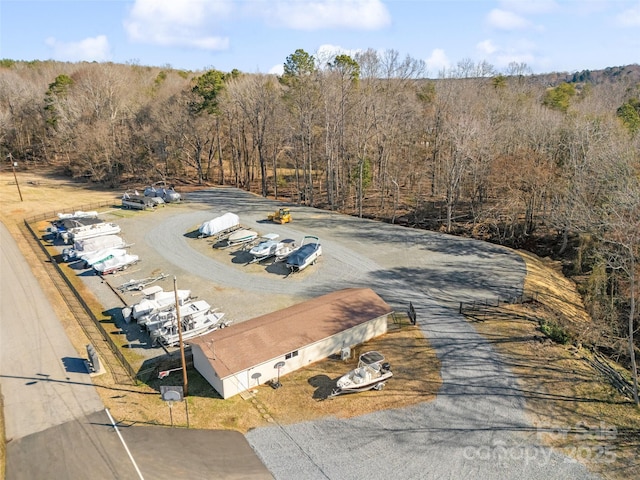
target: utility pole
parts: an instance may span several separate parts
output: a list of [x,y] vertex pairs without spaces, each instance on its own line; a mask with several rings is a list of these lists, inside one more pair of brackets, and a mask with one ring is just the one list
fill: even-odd
[[183,340],[182,335],[182,327],[179,308],[180,309],[177,286],[177,280],[174,275],[174,290],[176,310],[177,323],[179,342],[181,358],[182,369],[183,375],[183,392],[185,397],[188,396],[188,383],[186,363],[185,356]]
[[23,199],[20,189],[15,169],[16,165],[17,167],[17,162],[14,162],[11,153],[6,157],[10,160],[14,177],[18,191],[21,203]]

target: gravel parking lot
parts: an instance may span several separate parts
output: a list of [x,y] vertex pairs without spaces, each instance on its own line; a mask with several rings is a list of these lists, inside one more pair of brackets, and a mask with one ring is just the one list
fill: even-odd
[[[538,445],[536,429],[526,420],[526,406],[514,378],[490,345],[457,312],[458,302],[511,295],[521,290],[526,267],[518,255],[495,245],[370,221],[292,205],[293,223],[282,225],[266,222],[266,215],[276,209],[277,203],[234,189],[210,189],[189,194],[187,201],[150,212],[112,212],[107,216],[122,227],[124,239],[132,243],[131,252],[140,255],[142,262],[123,274],[107,278],[114,285],[162,271],[171,277],[159,284],[168,289],[174,287],[171,279],[175,274],[179,288],[188,288],[224,313],[236,323],[345,287],[371,287],[397,311],[405,312],[411,300],[417,312],[418,321],[442,362],[443,385],[436,401],[406,409],[386,411],[348,420],[330,418],[299,424],[259,428],[248,433],[247,439],[276,478],[335,479],[379,478],[595,478],[581,465]],[[295,275],[288,275],[282,265],[248,264],[244,253],[229,249],[214,249],[208,239],[197,239],[190,235],[201,223],[229,211],[238,214],[242,224],[263,234],[272,232],[300,241],[306,233],[319,236],[324,253],[318,263]],[[93,288],[107,310],[120,308],[123,304],[98,278],[87,274],[85,280]]]

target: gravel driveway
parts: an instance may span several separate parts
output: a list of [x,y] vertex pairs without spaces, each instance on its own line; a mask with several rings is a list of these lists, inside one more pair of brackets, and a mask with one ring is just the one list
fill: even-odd
[[[399,227],[292,205],[293,222],[282,226],[264,220],[279,204],[236,189],[214,189],[191,193],[185,203],[117,220],[126,239],[135,243],[131,250],[142,257],[140,277],[160,268],[178,278],[179,288],[189,288],[236,321],[242,321],[345,287],[370,286],[397,311],[405,312],[411,300],[417,312],[418,322],[442,361],[443,385],[435,401],[404,409],[384,411],[348,420],[329,418],[293,425],[258,428],[248,433],[246,437],[276,479],[457,478],[526,479],[595,478],[582,465],[537,444],[536,429],[525,419],[525,403],[515,379],[493,348],[457,311],[459,301],[482,300],[520,292],[526,268],[520,257],[508,250],[486,243]],[[238,214],[242,224],[263,234],[273,232],[300,241],[305,234],[319,235],[324,253],[318,263],[298,274],[288,275],[281,265],[246,264],[248,258],[242,252],[214,249],[208,239],[195,239],[187,234],[206,221],[229,211]]]

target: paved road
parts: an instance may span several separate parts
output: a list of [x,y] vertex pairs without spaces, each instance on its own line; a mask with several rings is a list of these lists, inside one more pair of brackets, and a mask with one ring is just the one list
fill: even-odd
[[67,337],[61,324],[16,244],[4,224],[0,224],[1,273],[0,278],[0,375],[5,408],[6,434],[8,439],[18,439],[100,410],[104,408],[80,357]]

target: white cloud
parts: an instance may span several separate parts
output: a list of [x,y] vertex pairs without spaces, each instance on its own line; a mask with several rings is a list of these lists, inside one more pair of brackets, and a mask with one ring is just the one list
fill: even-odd
[[325,68],[328,63],[333,61],[337,55],[348,55],[354,59],[357,53],[362,51],[359,49],[346,49],[342,47],[334,45],[328,44],[323,44],[315,51],[314,56],[316,62],[320,68]]
[[95,61],[102,62],[111,60],[111,53],[108,39],[104,34],[98,36],[84,39],[77,42],[63,42],[51,37],[47,38],[45,42],[53,51],[52,58],[59,61],[67,61],[71,62],[86,61]]
[[282,63],[275,65],[267,72],[270,74],[281,76],[284,74],[284,65],[285,64]]
[[209,32],[214,24],[220,20],[227,18],[231,11],[232,2],[227,0],[219,1],[189,0],[136,0],[124,22],[125,29],[130,39],[136,42],[166,46],[184,46],[197,48],[205,50],[226,50],[229,45],[229,38],[222,36],[210,35]]
[[485,40],[481,42],[480,42],[476,45],[476,49],[483,53],[490,55],[496,52],[497,48],[493,43],[491,40]]
[[429,71],[438,72],[448,69],[450,66],[450,62],[445,53],[443,49],[434,49],[429,57],[425,62]]
[[385,5],[379,0],[269,0],[260,2],[260,6],[255,11],[260,15],[264,16],[270,25],[282,26],[292,29],[309,31],[314,30],[337,28],[364,30],[376,30],[390,25],[391,17]]
[[521,40],[512,43],[507,47],[501,46],[496,44],[490,40],[486,40],[477,44],[476,47],[480,58],[492,64],[499,69],[508,67],[511,62],[527,64],[530,68],[533,64],[541,62],[536,57],[535,53],[537,48],[535,44],[527,40]]
[[618,15],[616,19],[617,20],[617,24],[623,27],[640,27],[640,1],[638,4],[631,8]]
[[490,26],[502,30],[519,30],[531,27],[531,22],[517,14],[509,11],[498,9],[494,9],[487,15],[487,20]]

